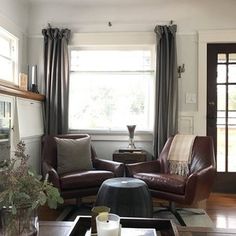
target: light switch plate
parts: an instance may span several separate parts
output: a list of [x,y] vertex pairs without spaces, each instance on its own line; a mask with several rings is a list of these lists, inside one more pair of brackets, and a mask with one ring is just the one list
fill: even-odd
[[186,103],[187,104],[196,104],[196,94],[194,93],[186,93],[186,99],[185,97]]

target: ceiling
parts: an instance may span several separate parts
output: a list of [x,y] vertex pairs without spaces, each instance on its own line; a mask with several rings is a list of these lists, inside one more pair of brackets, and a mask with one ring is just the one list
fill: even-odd
[[[69,3],[90,3],[90,4],[94,3],[109,4],[121,2],[125,2],[130,3],[130,2],[134,3],[138,2],[139,3],[148,3],[153,2],[151,3],[162,2],[160,1],[166,2],[163,0],[131,0],[28,0],[28,2],[36,3],[37,2],[46,2]],[[175,0],[170,0],[173,1],[174,2]]]
[[[145,5],[154,4],[171,2],[175,2],[177,0],[25,0],[32,4],[43,3],[58,3],[67,4],[86,5],[121,5],[125,4],[129,5],[131,4],[138,5],[142,4]],[[180,0],[182,1],[184,0]]]

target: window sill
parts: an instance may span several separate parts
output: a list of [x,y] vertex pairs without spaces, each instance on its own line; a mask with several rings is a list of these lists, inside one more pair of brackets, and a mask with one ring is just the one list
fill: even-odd
[[[74,130],[70,130],[69,133],[86,133],[90,135],[92,140],[95,141],[104,141],[119,142],[127,141],[128,139],[128,132],[120,131],[107,132],[95,131],[90,131],[86,130],[82,131]],[[136,131],[135,134],[134,138],[136,142],[152,142],[153,140],[153,133],[149,131]]]
[[29,91],[22,90],[15,86],[6,85],[1,83],[0,84],[0,93],[9,95],[19,97],[30,99],[34,100],[43,101],[45,100],[45,96],[41,94],[34,93]]

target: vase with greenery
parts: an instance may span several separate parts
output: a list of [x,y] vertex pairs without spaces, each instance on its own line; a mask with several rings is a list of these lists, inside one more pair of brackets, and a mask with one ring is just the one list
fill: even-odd
[[42,181],[42,177],[34,173],[28,165],[29,156],[25,154],[25,143],[21,141],[17,145],[17,147],[13,157],[7,161],[2,162],[0,168],[0,203],[2,223],[5,235],[37,235],[38,230],[37,227],[37,208],[47,203],[50,208],[56,208],[58,203],[61,204],[63,201],[57,188],[53,187],[51,183],[48,182],[47,177]]

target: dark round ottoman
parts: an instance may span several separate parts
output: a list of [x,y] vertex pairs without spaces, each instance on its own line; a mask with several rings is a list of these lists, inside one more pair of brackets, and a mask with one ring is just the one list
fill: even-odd
[[112,209],[109,212],[117,214],[120,216],[135,217],[152,217],[152,201],[150,193],[146,184],[144,181],[138,179],[132,178],[120,177],[122,178],[115,178],[109,179],[103,182],[98,192],[96,201],[95,206],[106,206]]

